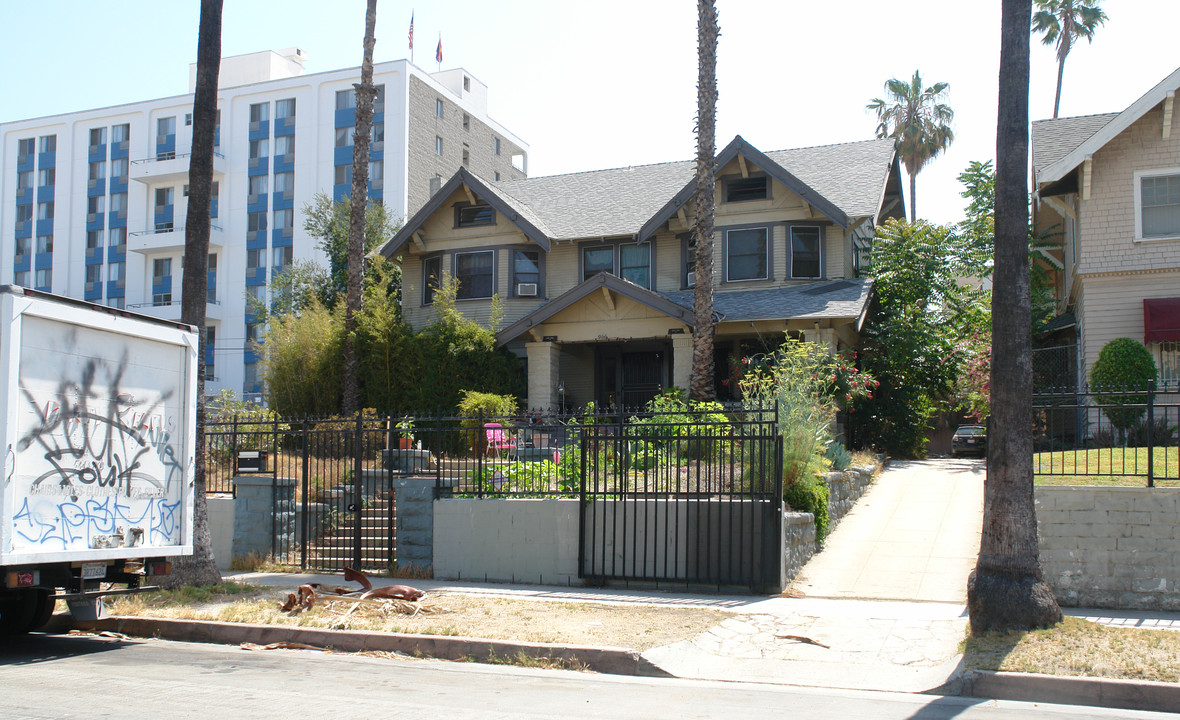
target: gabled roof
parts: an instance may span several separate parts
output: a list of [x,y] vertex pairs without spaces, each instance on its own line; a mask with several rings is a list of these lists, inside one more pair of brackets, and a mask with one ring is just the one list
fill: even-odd
[[615,292],[692,327],[693,323],[693,312],[690,298],[688,306],[670,300],[665,296],[614,275],[604,272],[595,275],[559,296],[540,306],[497,334],[496,338],[498,346],[510,341],[602,288]]
[[[757,290],[714,292],[714,310],[722,322],[766,320],[771,319],[856,319],[859,325],[868,307],[872,289],[872,281],[865,278],[850,278]],[[664,294],[671,302],[692,307],[693,295],[691,290]]]
[[[716,159],[716,168],[724,167],[740,154],[769,176],[785,186],[843,228],[847,228],[849,223],[848,215],[789,171],[783,166],[749,144],[739,135],[725,147]],[[650,237],[682,207],[692,199],[696,190],[695,179],[690,179],[686,185],[639,229],[638,240],[643,241]]]
[[1032,157],[1034,176],[1042,183],[1041,177],[1047,167],[1063,159],[1116,117],[1118,113],[1103,114],[1036,121],[1032,123]]
[[[1091,155],[1113,139],[1180,88],[1180,69],[1177,69],[1126,109],[1109,120],[1063,156],[1043,166],[1036,173],[1036,184],[1054,182],[1061,179],[1085,161],[1087,156]],[[1073,118],[1042,122],[1046,129],[1051,125]],[[1035,158],[1036,126],[1034,122],[1034,156]],[[1075,127],[1074,131],[1079,132],[1080,128]]]
[[530,208],[500,190],[496,184],[486,182],[462,166],[441,189],[417,212],[400,229],[378,252],[391,259],[435,212],[448,202],[453,193],[465,185],[475,195],[486,202],[500,214],[519,228],[523,234],[545,250],[549,250],[552,233]]
[[[546,250],[550,241],[569,241],[608,237],[646,237],[663,221],[652,221],[660,213],[666,218],[678,207],[677,200],[686,190],[691,198],[694,162],[685,161],[489,183],[463,168],[420,210],[416,212],[380,252],[391,258],[425,222],[464,184],[494,207]],[[853,218],[876,217],[897,159],[893,140],[883,139],[762,153],[739,136],[722,151],[718,161],[724,164],[740,153],[761,169],[804,197],[814,208],[845,228]]]

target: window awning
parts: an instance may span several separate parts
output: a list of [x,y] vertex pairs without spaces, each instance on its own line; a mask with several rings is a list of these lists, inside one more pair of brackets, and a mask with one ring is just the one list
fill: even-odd
[[1180,341],[1180,297],[1168,298],[1143,299],[1144,313],[1145,343],[1172,341]]

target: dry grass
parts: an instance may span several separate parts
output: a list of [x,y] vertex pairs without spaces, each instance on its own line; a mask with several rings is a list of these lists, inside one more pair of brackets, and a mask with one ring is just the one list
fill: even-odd
[[216,597],[208,602],[187,602],[168,593],[145,593],[117,598],[111,608],[112,614],[294,626],[473,637],[523,641],[625,647],[640,651],[694,637],[730,616],[718,610],[497,598],[451,593],[435,593],[423,600],[416,615],[378,604],[365,604],[348,614],[352,601],[326,602],[321,598],[312,610],[295,614],[279,611],[279,601],[290,589],[254,587],[247,593]]
[[967,669],[995,670],[1056,675],[1175,682],[1180,681],[1180,632],[1174,631],[1108,627],[1077,618],[1067,617],[1055,628],[1025,632],[993,633],[964,640],[963,649]]

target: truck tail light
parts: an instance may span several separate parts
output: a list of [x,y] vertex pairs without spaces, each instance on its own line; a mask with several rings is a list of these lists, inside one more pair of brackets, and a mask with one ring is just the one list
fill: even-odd
[[146,562],[145,566],[146,574],[150,576],[167,575],[171,574],[172,562],[165,560],[154,560]]
[[40,582],[39,575],[39,571],[35,570],[29,571],[12,571],[7,573],[6,582],[6,586],[10,588],[31,587],[37,586]]

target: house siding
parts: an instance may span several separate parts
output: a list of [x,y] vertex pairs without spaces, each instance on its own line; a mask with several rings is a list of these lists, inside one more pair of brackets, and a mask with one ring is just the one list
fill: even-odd
[[1141,342],[1144,338],[1143,303],[1144,298],[1175,297],[1180,294],[1180,267],[1169,272],[1111,277],[1085,277],[1081,279],[1082,292],[1077,303],[1079,324],[1086,329],[1082,344],[1083,373],[1087,376],[1103,346],[1115,338],[1130,337]]

